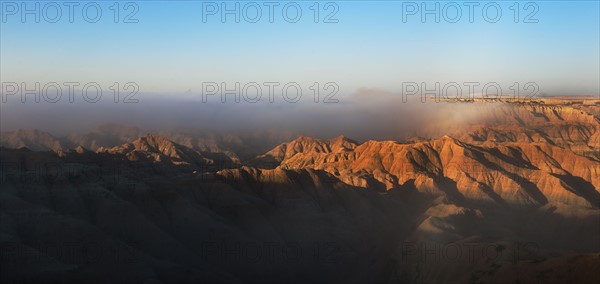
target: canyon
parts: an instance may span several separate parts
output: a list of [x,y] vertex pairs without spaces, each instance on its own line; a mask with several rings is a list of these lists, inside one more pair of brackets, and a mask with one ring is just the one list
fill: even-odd
[[595,283],[600,281],[600,180],[600,101],[552,99],[529,102],[445,102],[479,109],[475,119],[441,121],[396,140],[355,140],[338,132],[331,138],[314,137],[286,131],[261,130],[247,133],[172,129],[149,131],[130,126],[109,124],[60,138],[36,129],[1,132],[0,244],[2,263],[1,281],[80,283],[132,282],[155,283],[311,283]]

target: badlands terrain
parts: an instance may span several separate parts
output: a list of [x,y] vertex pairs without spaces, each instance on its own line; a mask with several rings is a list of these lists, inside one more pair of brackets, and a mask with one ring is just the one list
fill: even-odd
[[477,111],[476,120],[442,121],[388,140],[357,140],[342,133],[332,133],[331,137],[314,137],[291,131],[261,130],[231,133],[194,129],[145,130],[130,126],[109,124],[60,137],[36,128],[1,132],[0,249],[0,282],[22,283],[416,283],[600,283],[600,253],[600,100],[591,98],[546,98],[526,101],[498,101],[476,100],[441,103],[462,105]]

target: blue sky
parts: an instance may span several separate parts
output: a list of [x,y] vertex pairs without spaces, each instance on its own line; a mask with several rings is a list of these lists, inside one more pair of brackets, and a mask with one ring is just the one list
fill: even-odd
[[[282,2],[275,10],[274,23],[268,22],[266,6],[262,8],[263,16],[256,24],[242,20],[237,24],[230,15],[223,24],[219,15],[209,15],[203,23],[203,1],[133,1],[139,9],[135,16],[139,23],[122,23],[123,17],[133,10],[124,10],[124,2],[120,2],[119,24],[113,21],[112,1],[99,1],[103,14],[97,23],[88,23],[81,16],[80,6],[75,8],[74,23],[68,22],[66,6],[58,23],[34,22],[34,15],[28,15],[24,24],[19,15],[8,15],[6,10],[1,11],[6,20],[0,23],[1,78],[3,82],[96,82],[110,86],[112,82],[136,82],[142,92],[154,92],[178,96],[189,90],[200,91],[202,82],[299,82],[308,86],[313,82],[337,82],[343,94],[350,94],[363,87],[399,92],[402,82],[497,82],[507,87],[516,82],[537,82],[542,93],[561,95],[582,94],[599,95],[600,10],[598,1],[532,1],[539,9],[534,17],[539,23],[523,23],[523,18],[534,9],[524,10],[525,2],[519,2],[519,23],[514,23],[513,1],[496,1],[502,9],[502,15],[496,23],[489,23],[481,15],[484,2],[475,8],[474,23],[469,23],[467,16],[468,8],[460,2],[463,15],[456,24],[441,19],[437,24],[429,14],[423,24],[419,14],[407,16],[406,24],[402,20],[402,8],[408,1],[332,1],[339,9],[334,17],[339,23],[323,23],[322,19],[334,8],[325,10],[324,5],[330,1],[320,2],[319,24],[314,22],[312,6],[315,1],[298,1],[303,13],[298,22],[289,24],[281,15]],[[2,1],[4,9],[8,2],[19,4],[23,1]],[[449,2],[440,1],[441,9]],[[249,1],[239,1],[242,7]],[[205,1],[219,4],[224,1]]]

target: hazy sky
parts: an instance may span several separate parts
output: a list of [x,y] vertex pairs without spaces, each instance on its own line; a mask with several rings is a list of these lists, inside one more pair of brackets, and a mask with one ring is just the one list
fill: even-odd
[[[105,91],[115,82],[135,82],[142,92],[181,96],[200,93],[204,82],[297,82],[307,91],[312,82],[336,82],[342,95],[350,95],[362,87],[379,88],[392,92],[400,92],[402,82],[497,82],[508,88],[512,82],[536,82],[543,94],[599,94],[599,1],[538,1],[526,7],[526,2],[520,2],[518,20],[515,24],[514,2],[495,1],[500,6],[502,15],[495,24],[495,7],[488,8],[488,19],[483,16],[482,7],[488,2],[477,2],[480,6],[474,6],[473,23],[469,22],[469,7],[462,2],[455,2],[461,9],[461,18],[455,23],[450,22],[456,15],[456,6],[443,7],[449,3],[440,1],[440,22],[436,23],[433,15],[426,15],[424,24],[421,20],[421,1],[347,1],[319,2],[318,24],[314,22],[314,1],[297,1],[303,14],[295,24],[295,7],[288,7],[288,19],[282,16],[283,1],[274,6],[273,23],[269,23],[269,7],[263,2],[255,2],[261,9],[261,17],[253,24],[257,6],[240,0],[240,22],[236,23],[233,15],[227,15],[223,24],[221,20],[221,1],[139,1],[128,7],[122,1],[117,9],[112,1],[97,1],[103,12],[96,23],[87,22],[95,17],[94,7],[88,7],[87,19],[82,16],[82,5],[74,6],[73,23],[69,22],[69,8],[59,1],[62,14],[56,24],[47,22],[56,18],[56,7],[40,1],[40,23],[35,23],[35,15],[25,15],[25,24],[21,19],[21,5],[15,14],[11,3],[24,3],[2,1],[1,41],[0,46],[2,82],[81,82],[98,82]],[[410,16],[408,11],[415,2],[420,11]],[[123,23],[127,15],[133,12],[137,9],[130,19],[138,23]],[[33,9],[36,1],[27,1],[26,8]],[[436,2],[429,1],[425,8],[433,9]],[[228,1],[226,8],[234,8],[236,2]],[[115,10],[119,11],[118,23],[114,22]],[[213,16],[209,11],[215,7],[220,9]],[[323,23],[327,19],[338,23]],[[538,23],[523,23],[528,19]]]

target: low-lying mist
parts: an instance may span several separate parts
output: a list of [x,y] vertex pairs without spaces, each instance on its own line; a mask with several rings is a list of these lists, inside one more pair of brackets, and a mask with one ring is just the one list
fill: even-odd
[[381,140],[388,139],[399,140],[414,136],[430,137],[442,135],[441,131],[465,124],[478,123],[482,115],[497,104],[475,104],[455,102],[437,102],[429,97],[425,103],[417,96],[410,96],[404,103],[401,95],[374,89],[360,89],[353,95],[338,99],[336,103],[315,103],[308,99],[293,103],[281,100],[272,103],[266,100],[250,103],[242,100],[238,104],[232,100],[222,103],[217,98],[204,104],[201,99],[185,98],[174,98],[163,95],[139,95],[137,103],[115,103],[111,101],[63,103],[31,102],[22,103],[17,100],[2,104],[0,126],[2,131],[9,131],[19,129],[38,129],[60,136],[75,132],[84,131],[101,124],[110,123],[134,126],[150,131],[170,129],[189,129],[229,131],[283,130],[305,135],[327,138],[343,135],[361,141],[372,139]]

